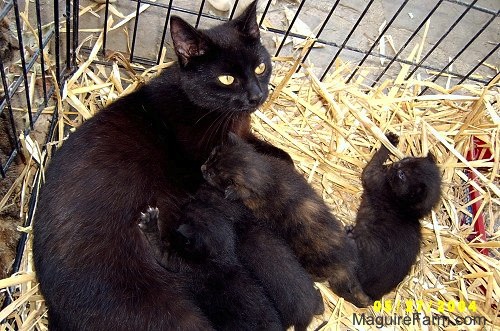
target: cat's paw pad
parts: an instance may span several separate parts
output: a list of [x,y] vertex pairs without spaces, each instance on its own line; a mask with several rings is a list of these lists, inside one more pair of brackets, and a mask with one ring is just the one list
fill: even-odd
[[397,146],[397,145],[399,141],[399,137],[395,134],[391,132],[390,132],[386,134],[386,138],[390,141],[392,145]]
[[233,185],[229,185],[231,186],[226,187],[224,191],[224,195],[225,199],[232,201],[234,201],[238,199],[239,197],[238,192],[235,186]]
[[352,237],[353,235],[354,226],[352,225],[346,225],[345,228],[346,233],[348,237]]
[[156,230],[159,213],[159,212],[158,208],[154,207],[147,207],[149,208],[145,212],[141,212],[139,226],[143,231],[152,231]]

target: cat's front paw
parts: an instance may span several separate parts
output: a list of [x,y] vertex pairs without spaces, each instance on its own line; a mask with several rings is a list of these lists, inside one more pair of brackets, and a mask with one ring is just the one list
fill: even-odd
[[225,199],[232,201],[234,201],[238,199],[239,197],[238,192],[235,186],[231,185],[227,187],[226,187],[224,191],[224,195]]
[[390,141],[392,145],[397,146],[397,145],[399,142],[399,137],[395,134],[391,132],[387,132],[389,133],[386,133],[386,138]]
[[147,212],[141,212],[139,224],[138,225],[142,231],[149,232],[153,232],[158,230],[158,220],[159,212],[158,208],[154,207],[148,207],[146,211]]
[[351,238],[353,237],[353,233],[354,227],[353,225],[347,225],[344,227],[346,232],[347,236]]

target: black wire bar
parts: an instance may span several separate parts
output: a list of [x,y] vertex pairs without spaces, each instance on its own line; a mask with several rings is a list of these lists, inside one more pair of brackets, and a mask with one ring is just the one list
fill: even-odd
[[347,80],[347,83],[349,83],[359,69],[359,68],[366,60],[373,50],[377,45],[390,27],[391,27],[393,23],[407,4],[409,0],[405,0],[402,4],[398,9],[391,19],[385,26],[383,30],[379,33],[379,35],[370,48],[366,53],[362,59],[358,64],[357,68],[350,75]]
[[337,52],[334,56],[330,63],[325,70],[320,79],[322,81],[325,77],[327,73],[333,65],[340,54],[344,48],[346,48],[347,43],[350,39],[352,35],[355,31],[368,11],[372,4],[373,4],[374,0],[370,0],[368,4],[365,7],[365,8],[355,24],[342,44],[339,48]]
[[417,64],[413,70],[409,72],[405,78],[405,80],[409,79],[420,67],[426,60],[449,34],[458,24],[472,8],[472,6],[479,0],[474,0],[462,13],[441,37],[433,46],[428,52],[425,56],[424,55],[418,64]]
[[22,74],[24,82],[26,102],[27,104],[27,109],[29,122],[29,126],[33,129],[33,125],[34,125],[31,112],[31,103],[29,91],[29,86],[26,67],[26,61],[24,51],[23,39],[22,34],[22,28],[17,0],[13,1],[14,7],[15,18],[19,48],[19,52],[21,61],[22,69]]
[[[453,64],[469,47],[486,29],[494,20],[497,16],[491,16],[490,18],[480,29],[467,43],[448,63],[448,64],[439,71],[432,80],[432,82],[434,82]],[[421,95],[427,91],[429,87],[425,87],[421,92]]]
[[37,21],[38,44],[39,47],[38,50],[41,56],[40,57],[41,70],[42,78],[42,84],[44,101],[44,105],[47,106],[48,99],[47,98],[47,89],[46,84],[47,86],[45,71],[45,59],[43,55],[43,49],[44,47],[42,29],[41,15],[40,6],[40,0],[35,0],[35,6]]

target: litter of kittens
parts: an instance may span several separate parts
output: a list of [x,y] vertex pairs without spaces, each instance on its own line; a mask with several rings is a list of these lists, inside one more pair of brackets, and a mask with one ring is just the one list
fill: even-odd
[[[487,86],[471,85],[456,86],[446,89],[433,83],[412,78],[403,80],[411,67],[404,65],[396,78],[371,87],[363,80],[371,68],[359,68],[360,77],[351,83],[344,83],[355,68],[339,60],[324,81],[315,76],[313,67],[305,65],[297,72],[311,42],[295,57],[276,57],[269,101],[253,115],[253,130],[264,139],[285,150],[292,156],[297,167],[321,194],[336,216],[346,224],[353,223],[361,194],[361,171],[380,144],[385,144],[398,159],[406,155],[419,156],[432,152],[436,157],[443,173],[442,201],[423,222],[423,240],[419,257],[411,272],[395,291],[385,296],[383,301],[368,309],[358,309],[331,292],[325,284],[317,284],[325,302],[325,313],[315,319],[311,328],[324,330],[357,329],[362,315],[366,324],[376,316],[420,316],[417,324],[401,325],[401,329],[422,329],[425,325],[423,316],[445,316],[450,322],[469,317],[485,318],[487,325],[499,325],[500,275],[498,266],[499,230],[495,222],[500,216],[500,194],[499,179],[500,157],[499,74]],[[109,55],[110,68],[98,63],[102,37],[101,33],[89,55],[79,55],[79,68],[65,85],[58,100],[62,110],[59,114],[59,128],[53,144],[63,143],[65,133],[64,128],[77,128],[83,121],[120,96],[128,93],[171,63],[163,60],[158,66],[147,69],[130,63],[118,53]],[[9,278],[0,281],[0,289],[16,287],[12,302],[0,312],[0,321],[9,318],[1,327],[7,329],[47,329],[46,311],[35,278],[31,257],[31,246],[29,240],[23,256],[21,271]],[[486,231],[489,235],[488,242],[470,238],[481,213],[486,221]],[[475,137],[480,139],[479,145],[490,151],[491,157],[467,158]],[[31,162],[21,178],[24,193],[33,180],[34,174]],[[388,131],[398,134],[401,139],[397,150],[391,145],[385,136]],[[43,159],[37,144],[27,139],[34,161]],[[419,96],[424,87],[429,87],[433,93]],[[471,199],[466,192],[475,190],[479,195]],[[109,19],[109,29],[121,27]],[[469,208],[478,203],[475,215]],[[363,329],[378,329],[374,325],[366,325]],[[489,255],[481,253],[481,249],[489,249]]]

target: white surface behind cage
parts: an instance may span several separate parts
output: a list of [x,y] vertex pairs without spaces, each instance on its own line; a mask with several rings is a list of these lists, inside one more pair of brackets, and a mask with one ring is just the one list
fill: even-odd
[[[209,3],[216,9],[223,12],[230,11],[232,10],[234,6],[236,1],[234,0],[208,0]],[[235,13],[237,15],[238,15],[254,0],[240,0],[236,5],[237,7]],[[262,1],[258,1],[257,12],[261,12],[265,9],[266,3],[266,1],[260,0]],[[272,0],[273,4],[277,1],[276,0]]]

